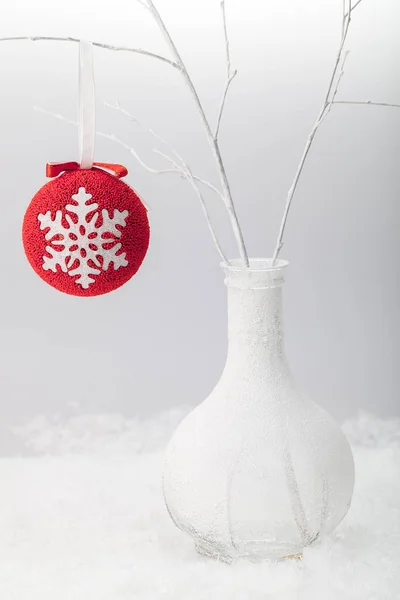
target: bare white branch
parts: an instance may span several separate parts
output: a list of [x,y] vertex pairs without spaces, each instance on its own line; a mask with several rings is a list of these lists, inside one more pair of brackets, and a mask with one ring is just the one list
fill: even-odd
[[[355,4],[351,6],[351,1],[350,4],[349,11],[350,13],[353,12],[362,1],[363,0],[358,0]],[[348,15],[348,13],[346,13],[346,18]]]
[[354,101],[340,100],[336,100],[332,103],[335,104],[340,104],[361,105],[367,105],[374,106],[391,107],[400,108],[400,104],[389,103],[381,102],[376,102],[368,100],[369,101]]
[[235,70],[227,80],[224,90],[219,110],[217,119],[217,123],[214,136],[216,140],[217,138],[218,140],[220,126],[225,105],[228,93],[231,83],[237,74],[237,70]]
[[321,124],[329,113],[333,102],[336,96],[340,82],[344,72],[344,65],[347,57],[347,53],[343,60],[341,73],[338,75],[339,66],[341,62],[342,56],[350,25],[352,12],[356,5],[352,6],[352,0],[349,0],[348,8],[347,12],[344,16],[343,31],[338,51],[328,86],[324,101],[319,114],[309,135],[298,167],[292,184],[288,192],[286,203],[272,260],[274,265],[278,257],[283,246],[283,238],[289,213],[292,203],[304,166],[315,136]]
[[329,102],[329,100],[332,90],[337,74],[338,69],[347,37],[350,24],[351,20],[351,12],[349,12],[346,17],[343,34],[338,51],[335,62],[330,81],[328,87],[324,103],[323,109],[324,111]]
[[229,79],[231,75],[230,47],[228,34],[227,27],[226,17],[225,4],[225,0],[221,0],[220,4],[222,15],[224,33],[225,47],[226,58],[227,72],[227,78]]
[[354,11],[354,10],[362,1],[363,0],[359,0],[352,6],[351,10]]
[[103,132],[97,132],[98,136],[109,140],[119,145],[132,154],[137,161],[144,169],[153,174],[157,174],[157,175],[169,173],[176,173],[176,170],[172,169],[156,169],[148,165],[132,147],[127,144],[119,138],[114,134],[107,133]]
[[343,58],[342,63],[341,70],[337,79],[335,87],[327,108],[326,113],[327,114],[329,113],[337,95],[340,84],[345,72],[345,65],[350,52],[351,51],[346,51]]
[[71,125],[77,126],[78,124],[77,122],[62,115],[58,113],[53,112],[43,108],[42,107],[34,106],[34,110],[41,113],[52,117],[58,120],[62,121]]
[[216,233],[210,218],[204,198],[188,165],[181,159],[180,162],[181,166],[165,153],[155,148],[154,152],[158,154],[170,162],[176,170],[180,171],[185,179],[190,183],[196,194],[199,200],[214,244],[223,262],[227,264],[228,260],[223,251],[216,235]]
[[[224,202],[224,199],[220,191],[214,186],[209,182],[197,176],[192,173],[190,167],[184,163],[181,163],[191,172],[191,176],[196,182],[200,183],[214,192],[221,197]],[[167,160],[172,164],[177,164],[169,156],[158,149],[154,149],[153,152],[161,156]],[[178,172],[183,175],[181,170],[176,170],[173,172]]]
[[[93,46],[117,52],[130,52],[139,54],[160,60],[179,70],[180,70],[180,66],[175,62],[163,56],[140,48],[133,48],[121,46],[116,46],[93,41]],[[0,38],[0,42],[13,41],[50,41],[73,42],[77,43],[80,41],[78,38],[68,37],[32,36],[21,36],[17,37],[8,37]]]
[[346,10],[347,12],[346,1],[348,0],[342,0],[342,32],[341,34],[343,38],[346,19]]
[[225,47],[226,63],[227,73],[227,77],[221,101],[218,113],[216,127],[214,137],[216,139],[218,139],[219,131],[226,100],[230,86],[233,80],[237,74],[237,70],[231,71],[231,67],[230,50],[229,40],[227,28],[225,6],[225,0],[221,0],[220,6],[221,6],[224,33]]
[[[154,137],[168,148],[182,164],[184,162],[181,156],[172,146],[172,145],[152,129],[145,125],[141,122],[128,111],[124,108],[117,102],[114,105],[107,102],[105,102],[105,106],[111,109],[119,112],[124,115],[127,119],[136,124],[148,132]],[[216,187],[206,180],[201,178],[196,175],[192,174],[193,179],[211,190],[218,195],[225,205],[226,201],[224,195]]]
[[234,235],[239,248],[239,252],[245,267],[250,266],[241,228],[237,216],[235,207],[232,196],[228,179],[220,151],[218,141],[214,136],[200,99],[196,89],[186,67],[176,46],[160,14],[154,4],[153,0],[147,0],[148,7],[166,42],[174,58],[175,62],[179,65],[183,79],[189,90],[194,101],[204,127],[207,139],[210,145],[220,178],[223,192],[226,202],[227,209]]

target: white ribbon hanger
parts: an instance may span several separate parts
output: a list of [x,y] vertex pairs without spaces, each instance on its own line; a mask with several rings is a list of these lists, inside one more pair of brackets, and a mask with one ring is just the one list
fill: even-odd
[[95,91],[93,61],[93,47],[92,42],[84,40],[79,41],[79,93],[78,125],[79,147],[79,163],[81,169],[91,169],[93,165],[95,145]]

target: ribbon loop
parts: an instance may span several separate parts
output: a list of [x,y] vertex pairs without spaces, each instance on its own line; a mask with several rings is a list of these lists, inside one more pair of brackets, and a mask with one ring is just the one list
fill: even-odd
[[99,167],[104,170],[106,170],[110,171],[118,178],[125,177],[128,173],[128,171],[126,167],[122,165],[118,164],[110,163],[104,163],[96,162],[95,161],[94,166]]
[[[51,178],[57,177],[60,174],[65,171],[71,171],[75,170],[82,169],[82,165],[77,162],[71,161],[70,162],[58,163],[47,163],[46,168],[46,177]],[[123,165],[112,163],[105,163],[95,162],[92,167],[97,167],[103,170],[109,171],[118,178],[124,177],[128,174],[128,170]]]

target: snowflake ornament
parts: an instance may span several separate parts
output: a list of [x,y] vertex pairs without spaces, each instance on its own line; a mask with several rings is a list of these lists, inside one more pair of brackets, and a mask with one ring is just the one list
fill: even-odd
[[26,212],[23,227],[23,241],[27,258],[38,275],[48,283],[59,290],[73,295],[90,296],[106,293],[122,285],[137,271],[147,251],[149,240],[149,228],[146,209],[137,194],[120,179],[99,169],[94,168],[89,170],[77,170],[66,172],[42,187],[33,199]]
[[103,225],[96,227],[100,213],[92,211],[98,208],[98,204],[94,203],[87,205],[86,201],[92,198],[92,194],[87,194],[84,187],[80,187],[78,193],[72,196],[77,205],[66,205],[66,211],[76,215],[78,219],[76,224],[67,212],[64,216],[68,223],[68,227],[64,227],[62,222],[63,212],[58,210],[53,221],[50,210],[43,214],[38,215],[41,230],[47,230],[45,237],[51,245],[46,247],[46,251],[52,256],[43,256],[43,269],[57,272],[57,265],[70,276],[79,275],[75,282],[86,289],[96,280],[91,275],[98,275],[101,269],[106,271],[112,262],[115,270],[119,268],[128,266],[125,252],[118,253],[122,245],[115,240],[121,236],[121,232],[116,226],[126,226],[127,210],[121,212],[115,209],[113,219],[106,209],[102,210]]

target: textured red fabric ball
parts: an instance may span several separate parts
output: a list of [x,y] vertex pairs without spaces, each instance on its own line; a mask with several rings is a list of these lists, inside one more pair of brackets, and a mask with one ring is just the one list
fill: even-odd
[[107,293],[126,283],[138,270],[147,252],[150,234],[147,210],[138,196],[128,185],[116,177],[100,169],[93,168],[88,170],[75,170],[65,172],[42,187],[33,198],[25,214],[22,233],[25,252],[32,267],[41,278],[59,291],[76,296],[94,296]]

